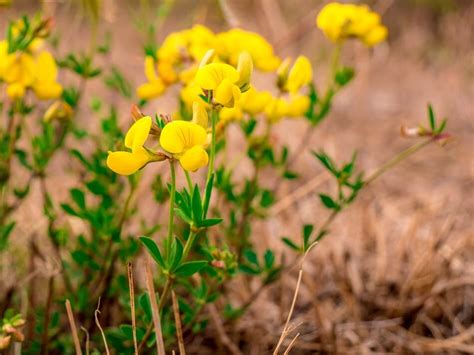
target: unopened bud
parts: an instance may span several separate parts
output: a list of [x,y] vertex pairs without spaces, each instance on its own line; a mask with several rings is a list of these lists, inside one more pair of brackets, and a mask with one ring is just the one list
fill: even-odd
[[199,67],[202,67],[208,64],[212,63],[213,60],[215,55],[215,50],[213,49],[211,49],[206,52],[201,60]]
[[44,121],[46,122],[50,122],[54,120],[61,121],[66,121],[72,118],[73,113],[73,109],[70,105],[63,101],[55,101],[47,110],[44,115]]
[[277,74],[277,85],[281,90],[285,87],[289,72],[292,59],[289,56],[282,61],[276,72]]
[[138,106],[134,104],[131,108],[131,115],[135,122],[141,118],[145,117],[146,115],[142,113]]
[[241,92],[247,91],[250,87],[250,83],[251,77],[253,70],[253,62],[251,57],[248,52],[242,52],[239,56],[237,70],[239,74],[239,80],[235,84],[240,88]]

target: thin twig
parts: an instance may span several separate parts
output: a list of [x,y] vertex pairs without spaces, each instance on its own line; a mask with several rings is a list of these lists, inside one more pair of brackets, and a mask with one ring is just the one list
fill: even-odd
[[297,333],[296,335],[290,343],[284,353],[284,355],[288,355],[291,350],[293,347],[296,341],[300,334],[301,333]]
[[86,338],[86,355],[89,355],[90,351],[90,337],[89,333],[85,327],[81,326],[80,329],[85,332]]
[[158,355],[165,355],[165,350],[162,332],[161,327],[160,317],[158,305],[156,300],[156,296],[153,282],[153,278],[151,269],[150,264],[149,257],[146,257],[145,265],[146,273],[146,282],[150,299],[151,306],[152,310],[153,322],[155,331],[156,343],[157,351]]
[[95,322],[102,336],[103,342],[104,342],[105,350],[107,355],[110,355],[110,353],[105,335],[105,334],[100,324],[98,317],[99,314],[101,313],[99,309],[100,307],[100,298],[99,296],[98,304],[96,309],[94,313],[95,318]]
[[180,316],[179,307],[176,296],[174,291],[171,291],[172,301],[173,305],[173,309],[175,321],[178,344],[180,355],[186,355],[186,353],[184,343],[183,334]]
[[138,355],[137,337],[136,332],[136,327],[135,306],[135,302],[134,283],[133,274],[132,263],[128,262],[128,280],[129,284],[130,304],[131,309],[132,325],[132,331],[135,355]]
[[75,348],[76,354],[77,355],[82,355],[79,338],[78,335],[73,313],[69,299],[66,299],[65,303],[67,314],[71,329],[72,336]]

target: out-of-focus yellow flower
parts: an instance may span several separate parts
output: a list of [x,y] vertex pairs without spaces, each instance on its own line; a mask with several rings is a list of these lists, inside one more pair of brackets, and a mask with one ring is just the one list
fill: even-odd
[[262,112],[271,100],[272,98],[271,94],[267,91],[260,92],[256,90],[252,85],[249,90],[242,94],[241,98],[239,102],[240,106],[244,112],[252,115],[256,115]]
[[6,69],[8,53],[8,45],[7,41],[3,40],[4,41],[0,41],[0,81],[3,80],[4,74]]
[[61,95],[62,91],[62,86],[56,82],[57,74],[57,68],[56,63],[53,57],[50,53],[46,51],[42,51],[36,59],[36,77],[32,87],[37,97],[44,100],[50,99],[57,98]]
[[[197,83],[193,82],[191,82],[191,83],[183,87],[180,92],[180,97],[186,107],[190,109],[195,101],[202,100],[199,96],[203,94],[203,92],[201,88]],[[203,104],[205,104],[204,101]]]
[[166,151],[172,154],[175,158],[179,160],[181,165],[185,170],[193,172],[206,165],[207,165],[209,159],[207,153],[203,147],[205,145],[207,138],[206,130],[198,124],[193,122],[177,120],[166,124],[161,133],[160,138],[160,146]]
[[343,41],[348,38],[358,38],[368,46],[373,46],[385,40],[388,33],[386,27],[381,24],[380,16],[364,5],[344,4],[334,2],[327,5],[321,10],[316,19],[317,25],[331,41],[338,43]]
[[299,56],[296,60],[293,66],[289,71],[288,76],[285,83],[285,89],[291,93],[295,93],[302,87],[310,83],[313,76],[311,64],[308,58],[304,56]]
[[150,56],[145,56],[145,75],[148,81],[148,82],[141,85],[137,88],[137,96],[142,99],[149,100],[158,97],[164,93],[166,87],[163,81],[157,74],[155,66],[155,62],[154,58]]
[[12,1],[13,0],[0,0],[0,6],[7,6],[11,5]]
[[248,52],[242,52],[239,56],[238,64],[237,67],[237,71],[239,75],[239,78],[236,84],[240,89],[242,93],[246,91],[250,88],[250,82],[253,70],[253,64],[251,56]]
[[230,65],[221,63],[213,63],[202,66],[198,71],[196,75],[195,81],[202,89],[213,92],[213,99],[215,103],[229,108],[234,106],[235,102],[239,100],[241,92],[239,87],[235,84],[239,79],[239,75],[236,69]]
[[217,35],[216,50],[218,55],[222,60],[235,66],[238,62],[239,54],[244,51],[249,53],[256,68],[263,71],[273,71],[279,66],[280,60],[274,53],[273,48],[265,39],[258,34],[240,29],[232,29]]
[[35,79],[36,69],[34,58],[30,54],[23,52],[18,53],[13,53],[6,56],[3,76],[3,80],[8,84],[7,93],[10,98],[20,98],[25,94],[26,88],[32,85]]
[[121,151],[109,152],[107,160],[107,166],[116,173],[123,175],[130,175],[135,173],[153,159],[153,156],[144,148],[144,144],[149,135],[152,123],[151,117],[146,116],[136,121],[129,129],[125,137],[124,145],[131,150],[131,152],[125,151]]
[[220,112],[219,117],[221,122],[227,123],[235,121],[239,121],[243,118],[243,114],[242,110],[240,106],[235,106],[231,108],[228,108],[224,107]]
[[157,64],[157,68],[159,76],[164,83],[166,85],[170,85],[177,81],[178,77],[178,75],[175,71],[173,67],[172,63],[165,61],[159,61]]
[[288,104],[288,110],[287,115],[288,117],[297,118],[304,116],[304,114],[308,111],[310,104],[310,100],[307,96],[296,94],[298,95],[295,95],[291,96]]
[[43,118],[45,122],[50,122],[54,120],[61,121],[65,121],[69,120],[72,116],[73,112],[73,110],[70,105],[69,106],[66,102],[59,100],[57,100],[51,105],[50,106],[45,113]]
[[274,123],[280,121],[283,117],[287,116],[289,108],[288,102],[282,98],[272,97],[272,98],[265,108],[265,115],[266,117],[269,121]]

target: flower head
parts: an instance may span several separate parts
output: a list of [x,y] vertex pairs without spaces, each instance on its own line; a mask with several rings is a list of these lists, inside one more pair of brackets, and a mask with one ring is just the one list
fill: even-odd
[[316,21],[317,25],[332,42],[341,42],[349,38],[358,38],[368,46],[373,46],[385,40],[388,33],[387,28],[381,24],[380,16],[364,5],[344,4],[333,2],[325,6],[318,15]]
[[156,65],[154,58],[150,56],[145,56],[145,75],[148,81],[148,82],[141,85],[137,88],[137,96],[142,99],[148,100],[162,95],[166,88],[165,84],[161,78],[157,76]]
[[107,166],[116,173],[123,175],[130,175],[135,173],[149,162],[153,160],[153,157],[144,146],[150,132],[152,124],[152,120],[148,115],[136,121],[129,129],[125,137],[124,145],[132,151],[121,151],[109,152],[107,160]]
[[311,64],[308,58],[304,56],[299,56],[296,60],[292,68],[287,70],[287,76],[281,78],[281,84],[285,90],[291,93],[295,93],[302,87],[310,83],[313,76]]
[[206,130],[199,124],[192,122],[179,120],[175,120],[165,125],[160,136],[160,144],[163,149],[171,154],[180,161],[181,166],[187,171],[193,172],[206,165],[207,165],[209,159],[207,153],[203,147],[205,145],[207,138]]
[[57,98],[61,95],[62,91],[62,86],[56,82],[57,74],[57,68],[56,63],[53,57],[50,53],[46,51],[42,51],[38,56],[36,60],[36,77],[32,87],[37,97],[44,100],[50,99]]

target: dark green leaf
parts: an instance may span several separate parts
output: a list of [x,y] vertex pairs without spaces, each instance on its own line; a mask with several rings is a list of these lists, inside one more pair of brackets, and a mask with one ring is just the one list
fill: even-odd
[[164,269],[165,269],[165,265],[164,260],[158,246],[153,239],[146,237],[143,236],[139,238],[148,251],[149,253],[158,264]]
[[189,277],[193,275],[195,273],[199,271],[205,266],[209,263],[206,261],[190,261],[192,262],[187,262],[182,264],[175,270],[174,274],[178,276],[185,277]]
[[329,196],[325,194],[319,194],[319,196],[324,206],[330,209],[338,209],[339,207],[339,205]]

